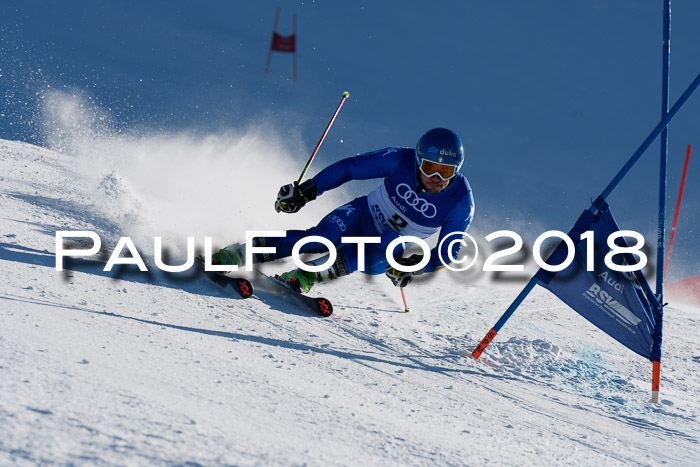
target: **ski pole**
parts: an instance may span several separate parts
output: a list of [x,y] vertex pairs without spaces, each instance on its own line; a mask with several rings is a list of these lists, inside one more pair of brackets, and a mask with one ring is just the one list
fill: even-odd
[[410,308],[408,307],[404,291],[404,288],[400,288],[401,292],[401,294],[404,306],[404,311],[405,313],[409,313],[410,312]]
[[321,145],[329,131],[341,108],[345,101],[349,96],[349,92],[345,91],[343,94],[341,100],[336,109],[333,115],[321,137],[311,155],[309,159],[301,173],[300,177],[297,181],[297,184],[300,184],[312,161],[316,155]]

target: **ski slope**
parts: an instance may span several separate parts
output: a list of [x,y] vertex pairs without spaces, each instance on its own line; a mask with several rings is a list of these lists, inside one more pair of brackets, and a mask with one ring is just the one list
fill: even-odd
[[[141,217],[150,212],[150,221],[175,201],[134,189],[122,173],[87,160],[92,172],[80,169],[86,160],[23,143],[0,139],[0,465],[70,464],[97,465],[596,465],[697,465],[700,455],[700,350],[697,343],[700,310],[666,307],[661,404],[649,404],[651,365],[616,343],[541,288],[533,292],[478,361],[459,355],[482,339],[520,289],[521,283],[470,281],[442,270],[433,281],[417,281],[405,290],[412,312],[403,314],[399,292],[384,278],[353,275],[313,290],[333,300],[337,309],[331,319],[317,318],[269,295],[242,301],[204,278],[183,280],[153,270],[148,274],[129,270],[115,280],[95,261],[75,260],[71,272],[55,271],[55,231],[60,230],[92,230],[112,248],[119,236],[141,232],[133,239],[151,265],[145,233],[157,234]],[[265,185],[259,193],[270,209],[274,191]],[[195,197],[199,189],[181,183],[180,190]],[[239,201],[241,210],[254,203],[257,196]],[[226,241],[238,234],[229,227]],[[151,183],[158,179],[158,172],[150,171]]]

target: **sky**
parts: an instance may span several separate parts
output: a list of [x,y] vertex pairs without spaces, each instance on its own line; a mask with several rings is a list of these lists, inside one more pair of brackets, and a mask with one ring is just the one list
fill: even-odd
[[[340,158],[392,145],[413,146],[422,133],[439,125],[455,130],[464,140],[467,159],[462,171],[472,184],[477,207],[472,229],[484,233],[511,228],[526,237],[551,229],[567,231],[578,216],[605,187],[661,118],[662,1],[634,0],[573,2],[552,0],[479,2],[473,1],[409,2],[257,1],[175,1],[49,2],[9,0],[0,5],[0,90],[0,138],[25,141],[56,149],[56,133],[76,132],[99,121],[109,134],[155,135],[183,132],[202,135],[267,129],[296,155],[300,171],[345,90],[351,93],[311,169],[311,174]],[[659,149],[656,143],[608,200],[622,228],[640,231],[652,247],[656,242]],[[700,3],[690,0],[676,0],[672,8],[671,104],[700,72]],[[687,145],[699,145],[700,97],[694,95],[670,126],[667,220],[671,220]],[[674,251],[682,275],[697,274],[697,248],[700,225],[700,189],[697,185],[700,163],[692,162]],[[298,24],[298,80],[292,80],[292,56],[273,53],[270,74],[264,72],[276,8],[280,6],[279,34],[291,34],[294,13]],[[55,92],[79,96],[85,111],[67,131],[56,119],[63,107],[55,105]],[[263,169],[275,159],[256,154]],[[374,185],[362,182],[355,187],[358,194]]]

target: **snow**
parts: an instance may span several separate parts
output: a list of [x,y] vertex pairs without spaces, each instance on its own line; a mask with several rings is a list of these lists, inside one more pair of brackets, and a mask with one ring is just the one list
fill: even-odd
[[[519,291],[523,284],[467,279],[444,270],[405,289],[411,312],[404,314],[399,292],[384,277],[349,276],[313,290],[333,300],[337,308],[331,319],[321,319],[267,294],[243,301],[203,277],[185,280],[152,270],[148,274],[128,269],[115,279],[93,258],[73,260],[72,272],[55,271],[55,232],[59,230],[92,230],[110,247],[121,236],[131,234],[150,266],[153,258],[144,239],[169,225],[158,213],[166,208],[175,188],[158,191],[157,172],[149,171],[151,192],[127,175],[139,159],[131,157],[136,146],[121,145],[126,162],[120,169],[71,153],[60,153],[21,142],[0,140],[0,433],[0,465],[71,464],[98,465],[547,465],[697,465],[700,454],[700,352],[697,345],[700,310],[672,304],[666,308],[660,405],[650,403],[651,364],[616,343],[546,291],[536,288],[477,362],[459,354],[476,346]],[[266,220],[265,213],[249,216],[244,209],[272,208],[267,187],[236,206],[250,222]],[[337,201],[333,197],[299,218],[305,223]],[[180,184],[181,193],[200,200],[196,186]],[[193,204],[183,204],[181,216],[200,216]],[[200,207],[213,218],[220,209]],[[171,226],[181,236],[190,226]],[[190,149],[207,146],[194,142]]]

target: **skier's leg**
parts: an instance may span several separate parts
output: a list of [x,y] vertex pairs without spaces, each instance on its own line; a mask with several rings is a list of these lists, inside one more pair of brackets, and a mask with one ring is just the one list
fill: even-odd
[[[253,263],[261,263],[283,258],[290,256],[295,244],[300,240],[309,236],[320,236],[325,238],[335,245],[339,245],[342,236],[372,235],[364,231],[368,223],[364,218],[368,210],[365,196],[354,199],[348,204],[337,208],[322,219],[318,225],[307,230],[292,230],[285,232],[285,237],[256,237],[253,241],[253,247],[275,247],[275,253],[254,253],[253,258]],[[246,243],[240,242],[227,246],[212,256],[213,264],[244,266],[246,261]],[[308,243],[299,250],[301,254],[327,252],[327,248],[323,244],[317,243]]]
[[[319,236],[327,239],[334,245],[340,245],[342,236],[355,236],[366,235],[370,233],[365,231],[365,225],[366,197],[362,196],[343,206],[337,208],[323,218],[316,226],[306,230],[288,230],[285,237],[271,237],[267,239],[269,245],[276,249],[274,260],[290,256],[296,243],[309,236]],[[320,243],[315,242],[305,244],[300,250],[300,254],[319,253],[324,253],[328,251],[327,247]]]
[[[355,244],[342,244],[337,250],[337,258],[328,269],[318,272],[313,272],[300,268],[294,270],[281,275],[282,279],[301,292],[307,293],[315,283],[333,279],[350,274],[359,269],[359,246]],[[364,245],[365,263],[363,273],[374,275],[383,273],[388,265],[386,248],[392,241],[400,236],[396,231],[388,231],[378,237],[382,240],[378,243],[368,243]],[[306,264],[315,266],[326,263],[330,255],[326,254]],[[393,252],[394,258],[400,258],[405,250],[403,244],[398,244]]]
[[[378,243],[368,243],[364,245],[364,269],[359,269],[359,250],[357,245],[351,244],[344,244],[338,250],[339,256],[342,252],[348,274],[358,270],[366,274],[378,274],[383,273],[388,263],[386,258],[387,252],[387,246],[394,240],[401,235],[394,230],[385,232],[378,237],[382,240]],[[394,250],[393,254],[395,258],[400,258],[404,251],[403,244],[399,244]]]
[[[315,282],[332,279],[349,274],[357,269],[358,257],[357,245],[351,244],[345,245],[341,244],[341,237],[370,237],[379,235],[375,226],[366,201],[366,197],[361,197],[346,205],[338,208],[325,217],[317,226],[306,231],[289,231],[286,239],[275,239],[279,254],[290,254],[294,244],[300,239],[312,235],[318,235],[324,237],[337,246],[335,261],[326,269],[320,272],[313,272],[300,268],[281,275],[282,278],[294,287],[303,292],[308,292]],[[301,253],[324,253],[328,250],[324,244],[305,244],[301,249]],[[327,263],[330,253],[326,254],[306,264],[313,266],[317,266]],[[370,249],[373,263],[376,254],[375,249]]]

